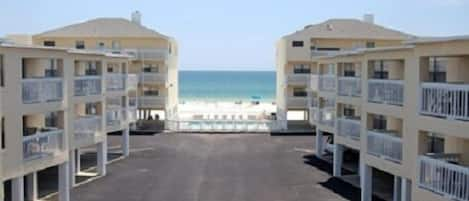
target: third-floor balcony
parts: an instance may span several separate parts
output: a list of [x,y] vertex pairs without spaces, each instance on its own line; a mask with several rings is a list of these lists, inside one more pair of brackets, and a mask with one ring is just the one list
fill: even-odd
[[74,89],[75,87],[74,94],[76,96],[82,96],[97,95],[101,94],[101,76],[79,76],[81,77],[76,77],[74,81]]
[[23,137],[23,158],[25,161],[38,160],[48,157],[53,157],[60,153],[63,148],[63,140],[64,134],[63,130],[55,128],[42,128],[41,130],[37,130],[37,132],[31,135]]
[[402,106],[404,98],[404,93],[403,80],[399,80],[377,79],[369,79],[368,82],[368,101],[370,102]]
[[355,140],[360,140],[360,132],[361,128],[360,123],[360,119],[356,118],[348,117],[341,117],[337,119],[338,129],[338,135],[344,137],[349,138]]
[[162,48],[160,49],[156,48],[158,49],[124,49],[126,50],[122,51],[131,56],[133,56],[133,59],[142,60],[164,60],[168,58],[169,54],[169,50],[167,49]]
[[465,121],[469,120],[469,85],[467,84],[434,83],[421,83],[421,103],[420,114],[427,115],[451,119],[466,120]]
[[129,90],[136,90],[138,85],[138,78],[137,74],[127,74],[126,84],[126,88]]
[[101,116],[93,115],[88,115],[84,116],[80,116],[78,117],[74,120],[74,130],[75,140],[77,141],[90,140],[94,140],[94,139],[96,135],[101,129],[101,123],[102,121]]
[[319,111],[319,124],[326,125],[324,126],[334,127],[335,121],[335,108],[331,107],[327,107],[325,108],[321,108]]
[[368,153],[376,156],[393,162],[400,163],[402,159],[402,138],[398,137],[394,132],[383,130],[369,130],[367,134],[367,151]]
[[166,101],[166,97],[162,96],[141,96],[139,97],[138,98],[138,104],[139,108],[160,108],[165,107]]
[[157,84],[165,84],[167,80],[167,75],[166,73],[154,72],[141,72],[139,76],[139,81],[140,83]]
[[319,90],[322,91],[326,91],[331,92],[336,90],[336,79],[335,75],[331,74],[324,74],[319,76]]
[[36,103],[53,102],[57,102],[62,101],[63,97],[63,79],[56,77],[45,77],[43,78],[26,78],[22,80],[22,97],[23,103],[28,104]]
[[107,73],[106,76],[106,87],[107,91],[122,91],[125,89],[125,85],[126,75],[121,73]]
[[307,108],[308,104],[308,100],[307,96],[289,96],[287,99],[287,106],[290,108]]
[[361,95],[361,79],[358,77],[338,77],[338,95],[343,96],[356,97],[360,97]]
[[310,74],[308,73],[292,73],[287,75],[287,81],[288,85],[293,86],[307,86],[310,78]]

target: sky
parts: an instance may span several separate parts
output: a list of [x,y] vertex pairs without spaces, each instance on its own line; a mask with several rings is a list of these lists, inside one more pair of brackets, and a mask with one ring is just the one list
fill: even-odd
[[79,0],[2,0],[0,7],[0,36],[15,33],[35,34],[51,29],[100,17],[117,17],[130,18],[131,11],[139,10],[142,14],[142,23],[146,26],[164,34],[174,37],[178,41],[180,52],[180,69],[185,70],[275,70],[275,43],[281,37],[300,29],[306,25],[319,23],[331,18],[352,18],[361,19],[364,14],[370,13],[375,15],[375,23],[415,35],[428,36],[469,35],[469,0],[355,0],[351,1],[327,0],[189,0]]

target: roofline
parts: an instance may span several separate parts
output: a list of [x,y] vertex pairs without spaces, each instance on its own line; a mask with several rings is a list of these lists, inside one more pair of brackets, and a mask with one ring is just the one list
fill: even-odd
[[331,59],[339,57],[348,56],[356,56],[363,55],[366,53],[381,52],[388,51],[405,50],[409,50],[414,48],[416,46],[412,45],[404,45],[400,46],[391,46],[387,47],[369,48],[361,48],[353,50],[344,51],[340,51],[333,55],[312,57],[312,59]]
[[441,37],[437,37],[423,38],[411,40],[404,42],[404,44],[417,44],[436,43],[446,42],[457,41],[464,41],[469,40],[469,35],[461,35],[459,36],[455,36]]
[[4,44],[0,44],[0,47],[10,48],[27,49],[44,50],[53,51],[57,51],[71,54],[88,55],[102,56],[118,58],[131,58],[130,56],[121,54],[116,54],[97,51],[89,50],[85,50],[70,48],[56,47],[52,47],[33,45],[24,45],[16,44],[2,43]]

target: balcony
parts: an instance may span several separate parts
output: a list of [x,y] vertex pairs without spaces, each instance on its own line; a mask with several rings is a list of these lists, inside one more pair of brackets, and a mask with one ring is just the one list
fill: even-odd
[[140,60],[165,60],[168,58],[169,54],[169,50],[167,49],[125,49],[127,50],[123,50],[123,52],[131,56],[135,59]]
[[310,116],[309,115],[310,124],[316,124],[319,120],[319,108],[314,106],[309,108],[309,114]]
[[128,109],[127,107],[127,117],[128,121],[132,123],[137,121],[137,109],[133,107],[129,107]]
[[63,97],[63,82],[62,78],[28,78],[22,80],[22,99],[24,104],[42,103],[49,102],[57,102],[62,101]]
[[295,74],[288,74],[287,77],[287,84],[291,86],[307,86],[309,81],[310,75],[309,73],[297,73]]
[[147,72],[142,72],[139,77],[139,82],[142,83],[159,84],[165,84],[167,80],[167,74],[163,73]]
[[310,89],[314,91],[320,90],[319,89],[319,76],[315,74],[310,74],[309,82],[308,87]]
[[106,125],[108,128],[119,127],[124,124],[126,123],[127,111],[126,109],[120,108],[108,108],[106,111]]
[[166,101],[166,97],[156,96],[140,96],[138,100],[138,104],[139,108],[158,108],[165,107]]
[[338,95],[343,96],[356,97],[360,97],[361,95],[361,79],[358,77],[339,77],[338,80]]
[[291,108],[307,108],[308,103],[307,96],[291,96],[287,98],[287,106]]
[[101,94],[101,77],[99,76],[82,76],[84,77],[79,77],[75,78],[74,85],[75,90],[74,91],[74,95],[77,96],[82,96],[97,95]]
[[136,90],[138,85],[138,78],[137,74],[127,74],[127,81],[126,86],[128,90]]
[[469,201],[469,167],[458,165],[459,159],[459,154],[438,154],[440,155],[428,156],[420,156],[418,160],[419,171],[418,176],[418,184],[420,188],[425,189],[448,199],[448,200]]
[[75,140],[78,141],[94,139],[96,133],[100,131],[101,129],[101,118],[100,116],[92,115],[87,116],[76,117],[78,118],[74,120],[74,128]]
[[341,117],[340,119],[339,117],[337,121],[338,125],[338,135],[350,139],[359,141],[360,139],[360,129],[361,131],[360,121],[359,119],[355,119],[346,117]]
[[396,134],[392,132],[381,130],[369,130],[367,136],[367,148],[368,154],[374,155],[383,159],[398,163],[400,163],[402,159],[402,139],[396,136]]
[[106,75],[106,87],[107,91],[122,91],[125,89],[125,85],[126,75],[121,73],[109,73],[107,74]]
[[368,101],[370,102],[402,106],[403,104],[403,93],[404,89],[402,80],[395,80],[375,79],[369,79],[368,82]]
[[421,103],[420,114],[427,115],[450,119],[454,119],[468,121],[469,119],[469,85],[456,84],[442,83],[421,83]]
[[335,121],[335,108],[331,108],[327,107],[329,108],[323,108],[319,110],[319,124],[325,125],[330,127],[334,127]]
[[23,139],[23,160],[28,161],[37,160],[49,157],[52,157],[56,155],[61,151],[62,147],[63,139],[64,135],[62,130],[55,128],[46,128],[39,131],[34,134],[29,136],[25,136]]
[[328,75],[320,75],[319,78],[319,90],[322,91],[335,91],[336,89],[336,79],[335,75],[331,75],[327,74]]
[[129,97],[129,107],[132,108],[137,108],[138,105],[136,104],[138,104],[137,99],[137,97]]

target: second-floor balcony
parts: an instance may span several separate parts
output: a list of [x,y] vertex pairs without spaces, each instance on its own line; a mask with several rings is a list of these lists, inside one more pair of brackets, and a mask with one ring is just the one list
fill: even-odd
[[24,104],[42,103],[49,102],[58,102],[63,100],[63,78],[50,78],[46,77],[44,78],[28,78],[22,80],[22,99]]
[[355,140],[360,140],[360,132],[361,128],[360,124],[360,120],[358,119],[347,117],[342,117],[337,119],[338,129],[338,135],[344,137],[349,138]]
[[138,78],[137,74],[127,74],[126,84],[126,88],[129,90],[136,90],[138,85]]
[[338,80],[338,95],[342,96],[359,97],[361,96],[361,79],[358,77],[339,77]]
[[463,201],[469,201],[469,167],[465,166],[459,164],[459,154],[434,154],[430,155],[423,155],[418,158],[418,185],[419,187],[430,191],[442,197],[444,197],[450,200]]
[[331,107],[326,107],[328,108],[321,108],[319,111],[319,124],[325,125],[330,127],[334,127],[335,121],[335,108]]
[[125,89],[125,85],[126,75],[121,73],[107,73],[106,76],[106,90],[109,91],[122,91]]
[[311,106],[309,109],[309,120],[310,124],[316,124],[319,120],[319,108],[314,106]]
[[139,82],[142,83],[159,84],[165,84],[167,80],[167,75],[166,73],[152,72],[141,72],[139,76]]
[[319,89],[319,76],[316,74],[310,74],[309,82],[308,87],[310,89],[314,91],[320,90]]
[[156,108],[165,107],[166,101],[166,97],[160,96],[140,96],[138,99],[138,104],[139,108]]
[[125,123],[126,123],[127,117],[127,110],[123,108],[107,108],[106,111],[106,125],[108,128],[119,127]]
[[38,160],[49,157],[53,157],[59,153],[63,148],[63,140],[64,134],[63,130],[55,128],[44,128],[37,131],[35,134],[23,137],[23,160],[27,161]]
[[95,135],[101,130],[101,117],[96,115],[86,115],[88,116],[83,116],[77,117],[74,121],[74,130],[75,140],[79,141],[83,140],[94,139]]
[[81,76],[83,77],[79,77],[75,78],[74,85],[75,90],[74,91],[74,95],[77,96],[82,96],[97,95],[101,94],[101,76]]
[[288,85],[295,86],[307,86],[310,78],[310,74],[308,73],[295,73],[291,74],[288,74],[287,77],[287,81]]
[[469,85],[465,84],[433,83],[421,83],[421,105],[420,112],[421,114],[445,118],[450,119],[455,119],[469,121]]
[[368,154],[371,154],[376,156],[393,162],[400,163],[402,159],[402,138],[399,137],[393,132],[382,130],[369,130],[367,134],[367,150]]
[[287,106],[293,108],[307,108],[308,103],[307,96],[289,96],[287,99]]
[[327,92],[335,91],[336,89],[336,79],[335,75],[331,74],[324,74],[319,76],[319,90],[322,91],[329,91]]
[[404,98],[404,92],[403,81],[401,80],[374,79],[373,79],[369,79],[368,82],[368,101],[370,102],[386,104],[402,106]]

